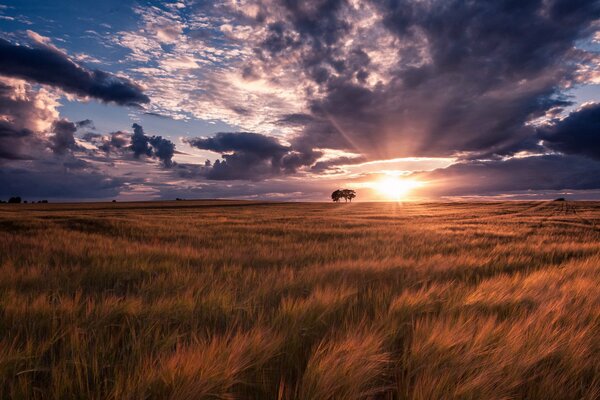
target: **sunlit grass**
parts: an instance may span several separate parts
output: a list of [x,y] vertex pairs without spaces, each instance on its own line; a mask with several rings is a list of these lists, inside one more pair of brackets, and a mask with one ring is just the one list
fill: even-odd
[[156,203],[0,206],[0,399],[293,399],[600,399],[600,205],[589,203],[269,204],[234,202]]

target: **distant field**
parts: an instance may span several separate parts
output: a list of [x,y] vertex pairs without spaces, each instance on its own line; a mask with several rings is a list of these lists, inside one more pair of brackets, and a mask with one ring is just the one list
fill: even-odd
[[0,205],[0,399],[423,399],[600,399],[600,202],[542,202],[397,204],[387,203],[316,204],[185,201],[158,203],[50,204]]

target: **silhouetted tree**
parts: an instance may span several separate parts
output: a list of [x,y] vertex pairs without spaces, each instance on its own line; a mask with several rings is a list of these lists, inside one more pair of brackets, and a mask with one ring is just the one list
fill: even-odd
[[356,193],[354,190],[346,189],[339,189],[335,191],[334,191],[331,196],[333,201],[335,202],[339,202],[342,197],[346,201],[350,201],[350,202],[356,197]]
[[17,196],[15,197],[10,197],[8,201],[8,203],[17,204],[22,202],[22,201],[21,197]]
[[334,202],[339,202],[342,197],[342,191],[340,190],[336,190],[332,193],[331,197]]
[[351,202],[356,196],[356,192],[353,190],[348,189],[344,189],[343,191],[342,189],[342,198],[343,196],[346,200]]

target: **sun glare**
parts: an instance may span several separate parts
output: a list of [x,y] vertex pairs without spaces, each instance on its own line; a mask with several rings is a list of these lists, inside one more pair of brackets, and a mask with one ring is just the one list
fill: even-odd
[[374,183],[375,190],[383,197],[388,200],[399,201],[406,198],[412,190],[422,185],[422,183],[418,181],[409,179],[404,179],[397,177],[386,177]]

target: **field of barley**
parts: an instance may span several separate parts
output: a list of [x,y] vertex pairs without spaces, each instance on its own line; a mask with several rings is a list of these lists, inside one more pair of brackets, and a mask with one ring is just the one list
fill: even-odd
[[271,203],[224,201],[181,201],[149,203],[41,204],[0,205],[0,399],[290,399],[313,400],[388,399],[600,399],[600,202],[404,203]]

